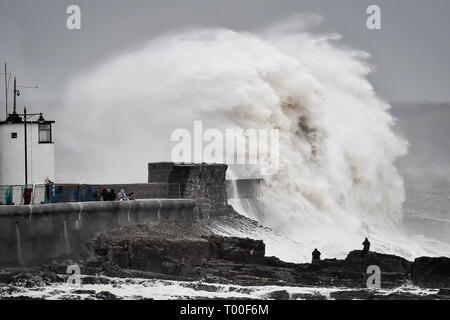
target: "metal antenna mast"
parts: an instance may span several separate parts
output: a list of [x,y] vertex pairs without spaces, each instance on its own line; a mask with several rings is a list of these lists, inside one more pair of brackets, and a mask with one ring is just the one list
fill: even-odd
[[4,76],[4,80],[5,98],[5,118],[9,117],[8,116],[8,94],[9,82],[11,77],[11,73],[8,73],[7,70],[7,64],[5,61],[4,66],[4,72],[2,73],[0,73],[0,75],[3,74]]
[[[0,74],[0,75],[3,74],[4,76],[5,96],[5,119],[8,118],[8,98],[9,86],[12,75],[12,73],[8,73],[7,70],[7,64],[5,61],[4,66],[4,72]],[[16,88],[25,88],[38,89],[38,86],[18,86],[16,83],[16,79],[14,76],[14,97],[13,101],[14,107],[13,112],[15,115],[16,111],[16,97],[20,95],[20,91]]]
[[5,89],[5,117],[7,117],[8,109],[8,88],[7,71],[7,64],[5,61],[4,67],[4,71]]
[[13,114],[16,114],[16,97],[19,96],[20,96],[20,91],[16,88],[25,88],[38,89],[38,86],[17,86],[16,81],[16,77],[14,77],[14,91],[13,110]]
[[16,79],[16,77],[14,77],[14,86],[13,103],[13,114],[16,114],[16,96],[20,96],[20,92],[21,91],[17,90]]

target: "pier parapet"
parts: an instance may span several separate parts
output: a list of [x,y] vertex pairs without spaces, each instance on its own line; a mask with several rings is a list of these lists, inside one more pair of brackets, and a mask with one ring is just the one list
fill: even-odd
[[189,223],[194,220],[194,213],[195,201],[186,199],[148,199],[150,200],[80,202],[53,204],[13,206],[0,206],[0,267],[11,266],[32,265],[45,262],[58,257],[81,257],[88,254],[88,245],[96,236],[103,232],[132,224],[158,220],[172,220]]

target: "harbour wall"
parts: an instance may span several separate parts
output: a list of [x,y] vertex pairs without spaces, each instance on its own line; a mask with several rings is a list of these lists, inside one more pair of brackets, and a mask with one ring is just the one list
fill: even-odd
[[0,267],[15,267],[37,265],[60,257],[71,258],[83,257],[89,254],[91,240],[104,231],[132,224],[165,219],[187,222],[194,221],[194,213],[195,201],[190,199],[149,199],[147,200],[123,201],[105,202],[101,201],[93,202],[78,202],[54,204],[11,206],[0,206]]

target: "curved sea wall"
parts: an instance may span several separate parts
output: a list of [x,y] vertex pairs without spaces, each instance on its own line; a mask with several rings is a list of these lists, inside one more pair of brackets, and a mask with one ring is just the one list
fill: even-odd
[[27,266],[45,262],[58,257],[80,257],[88,254],[90,241],[101,233],[115,228],[137,223],[143,223],[154,220],[173,220],[183,222],[189,222],[194,220],[194,213],[195,201],[188,199],[149,199],[149,200],[71,203],[22,206],[0,206],[0,267],[11,266]]

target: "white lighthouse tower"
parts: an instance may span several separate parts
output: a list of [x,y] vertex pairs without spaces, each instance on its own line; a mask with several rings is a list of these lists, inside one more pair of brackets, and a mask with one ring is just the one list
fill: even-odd
[[24,112],[19,114],[16,110],[16,98],[19,94],[16,85],[16,81],[14,78],[14,108],[11,114],[6,109],[6,119],[0,121],[0,185],[20,185],[41,184],[45,183],[46,178],[54,179],[55,175],[55,149],[53,133],[53,129],[54,121],[45,120],[43,113],[28,113],[25,107]]

